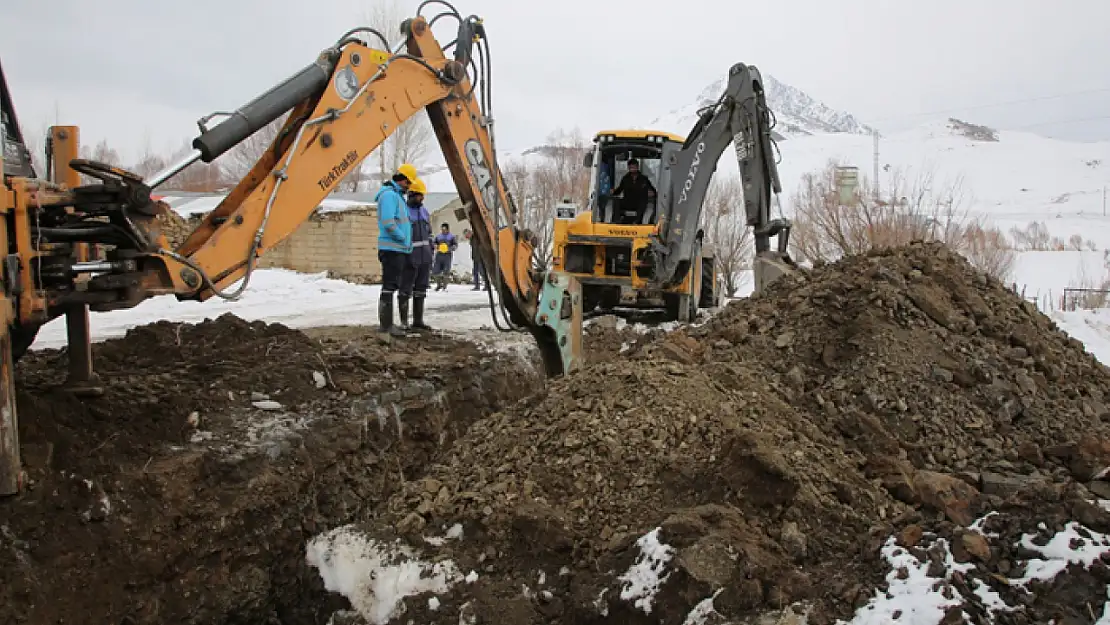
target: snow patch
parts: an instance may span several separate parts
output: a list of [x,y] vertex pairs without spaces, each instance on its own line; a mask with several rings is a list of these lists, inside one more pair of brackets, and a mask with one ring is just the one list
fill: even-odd
[[423,538],[425,542],[434,546],[442,546],[449,540],[458,540],[462,538],[463,532],[463,528],[461,524],[457,523],[448,528],[444,536],[424,536]]
[[[851,621],[837,620],[838,625],[882,625],[893,622],[915,625],[936,625],[942,622],[946,609],[969,602],[950,582],[956,572],[965,576],[976,598],[974,602],[986,609],[986,623],[993,623],[1000,612],[1022,611],[1022,605],[1011,606],[983,581],[970,575],[977,568],[970,562],[961,564],[955,561],[947,541],[927,533],[918,548],[942,557],[943,565],[939,577],[929,574],[930,559],[920,560],[910,551],[898,545],[894,536],[890,537],[881,549],[882,556],[892,568],[886,579],[888,587],[885,591],[877,590],[868,604],[858,610]],[[1025,574],[1020,578],[999,580],[1007,586],[1025,588],[1033,581],[1049,582],[1071,565],[1079,565],[1088,568],[1110,550],[1110,536],[1092,531],[1075,522],[1071,522],[1041,545],[1037,545],[1036,534],[1024,534],[1017,545],[1045,557],[1025,562]],[[992,512],[973,522],[968,529],[996,539],[999,534],[983,532],[984,521],[998,513]],[[1110,603],[1106,603],[1099,623],[1110,625]]]
[[718,589],[713,595],[704,599],[694,606],[685,619],[682,625],[707,625],[710,616],[717,614],[714,605],[714,600],[724,589]]
[[[280,323],[295,329],[344,325],[376,325],[380,285],[363,285],[326,277],[326,273],[310,274],[283,269],[258,269],[253,273],[249,287],[237,301],[230,301],[214,298],[204,302],[179,300],[171,295],[151,298],[132,308],[90,314],[90,334],[94,342],[120,337],[132,328],[160,320],[189,323],[197,323],[229,312],[247,321],[261,320],[270,323]],[[426,322],[438,330],[469,333],[491,323],[488,295],[459,285],[449,285],[447,291],[430,293],[426,303]],[[66,344],[65,317],[60,317],[41,327],[32,349],[61,348]],[[228,287],[232,290],[239,287],[240,281]]]
[[1064,529],[1051,537],[1045,545],[1039,545],[1034,542],[1036,534],[1024,534],[1020,542],[1022,547],[1041,554],[1046,559],[1032,559],[1028,561],[1025,574],[1021,578],[1012,580],[1011,584],[1025,586],[1033,581],[1049,581],[1066,570],[1069,565],[1078,564],[1087,569],[1105,553],[1110,553],[1110,537],[1083,527],[1078,522],[1069,522]]
[[646,614],[650,614],[655,595],[671,573],[665,571],[667,563],[671,561],[675,554],[675,550],[672,546],[659,542],[659,533],[661,528],[657,527],[635,541],[641,552],[637,559],[629,569],[618,578],[622,585],[620,596],[622,600],[631,601]]
[[[868,604],[859,609],[849,625],[886,625],[894,621],[916,625],[926,625],[939,624],[947,608],[961,604],[964,599],[960,593],[946,584],[938,584],[939,579],[949,579],[952,572],[953,557],[945,540],[937,538],[936,543],[943,551],[945,563],[944,578],[933,577],[928,574],[929,562],[923,562],[898,544],[892,535],[881,548],[882,556],[892,568],[886,579],[889,586],[886,592],[877,591]],[[839,620],[837,624],[842,625],[846,622]]]
[[398,541],[390,545],[369,538],[355,530],[353,526],[343,526],[314,537],[306,547],[307,564],[316,568],[327,590],[339,593],[348,599],[355,610],[372,625],[384,625],[391,619],[405,612],[404,598],[430,592],[440,594],[447,592],[462,577],[453,561],[447,560],[431,563],[418,559],[410,548]]

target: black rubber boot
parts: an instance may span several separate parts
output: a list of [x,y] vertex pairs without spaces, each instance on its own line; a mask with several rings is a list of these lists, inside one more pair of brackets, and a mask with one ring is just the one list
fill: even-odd
[[416,297],[413,301],[413,321],[412,328],[420,330],[431,330],[430,326],[426,325],[423,320],[425,299],[424,297]]
[[404,336],[404,332],[399,328],[393,325],[393,299],[392,294],[388,295],[382,294],[379,300],[379,332],[384,335],[389,336]]
[[409,329],[409,299],[410,298],[398,295],[398,309],[401,329]]

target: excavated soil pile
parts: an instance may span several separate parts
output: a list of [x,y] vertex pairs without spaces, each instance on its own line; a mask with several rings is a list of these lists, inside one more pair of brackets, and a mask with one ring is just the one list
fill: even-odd
[[629,323],[624,319],[614,315],[605,315],[590,320],[584,327],[583,336],[583,344],[587,364],[618,361],[626,358],[626,353],[636,344],[645,343],[662,338],[672,324],[662,327]]
[[[615,359],[592,356],[593,365],[471,428],[427,474],[390,499],[387,513],[357,529],[369,538],[357,552],[382,559],[397,539],[429,561],[452,562],[459,575],[442,574],[434,600],[374,601],[375,587],[330,585],[348,595],[368,622],[459,623],[648,623],[799,622],[787,612],[808,611],[808,624],[832,623],[871,603],[874,611],[911,575],[910,556],[944,587],[948,623],[994,611],[996,623],[1091,622],[1106,601],[1107,570],[1100,555],[1110,544],[1092,533],[1110,528],[1110,515],[1091,501],[1109,485],[1099,480],[1110,461],[1104,394],[1110,387],[1110,373],[1034,308],[939,245],[917,244],[897,250],[852,258],[780,282],[760,296],[732,304],[708,323],[631,343],[614,328],[596,330],[592,351],[619,340],[625,352]],[[1053,530],[1077,531],[1096,557],[1050,582],[1030,581],[1037,597],[1008,586],[1036,567],[1037,545],[1052,544]],[[1000,603],[985,607],[978,583],[1000,596]],[[338,558],[337,536],[317,549]],[[903,537],[897,554],[888,550],[891,535]],[[889,613],[892,623],[905,614],[901,607]]]
[[[813,597],[816,582],[846,589],[869,575],[869,569],[851,565],[853,558],[877,549],[881,540],[868,534],[874,519],[896,516],[908,509],[861,475],[847,456],[827,452],[827,438],[802,415],[777,398],[759,378],[740,371],[721,376],[676,362],[601,363],[572,378],[554,382],[544,393],[477,424],[420,480],[390,501],[390,512],[372,531],[377,537],[392,537],[392,528],[413,541],[461,522],[463,539],[444,544],[436,554],[450,556],[461,568],[484,572],[477,581],[439,599],[451,608],[437,608],[446,623],[473,597],[488,597],[486,620],[503,600],[516,606],[508,623],[586,623],[598,621],[604,611],[618,622],[636,622],[643,615],[611,585],[637,558],[636,540],[660,524],[666,543],[682,549],[683,579],[656,598],[656,613],[667,622],[681,623],[694,604],[726,586],[716,601],[719,609],[745,615]],[[532,598],[520,592],[522,584],[531,588]]]
[[1051,461],[1081,434],[1105,436],[1110,430],[1106,393],[1110,393],[1110,372],[1037,309],[939,244],[919,244],[895,251],[856,257],[776,285],[765,296],[734,303],[705,326],[669,334],[663,354],[695,360],[705,365],[757,367],[796,406],[813,410],[823,427],[837,432],[864,456],[897,455],[901,449],[916,468],[974,473],[1015,473],[1040,477],[1091,479],[1090,469]]
[[421,476],[424,464],[477,419],[526,394],[538,379],[516,359],[487,355],[471,345],[433,336],[383,347],[359,330],[341,338],[312,338],[298,330],[225,316],[193,326],[163,322],[132,330],[123,338],[94,344],[94,358],[104,386],[104,397],[78,400],[57,389],[65,370],[64,354],[54,350],[29,353],[17,366],[19,416],[31,490],[0,503],[0,623],[320,623],[344,601],[325,591],[317,573],[304,562],[304,545],[316,532],[363,517],[406,481]]
[[168,208],[158,216],[157,220],[172,249],[179,247],[187,238],[193,229],[187,220],[183,218],[171,209]]

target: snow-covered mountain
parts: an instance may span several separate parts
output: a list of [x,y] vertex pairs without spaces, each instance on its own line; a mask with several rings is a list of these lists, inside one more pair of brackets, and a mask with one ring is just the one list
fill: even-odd
[[[849,113],[834,109],[797,88],[780,81],[765,73],[763,77],[768,104],[775,116],[776,124],[774,131],[779,139],[826,133],[872,134],[873,130]],[[654,119],[646,127],[685,135],[698,119],[698,110],[718,99],[724,88],[727,77],[723,77],[708,86],[690,103]]]

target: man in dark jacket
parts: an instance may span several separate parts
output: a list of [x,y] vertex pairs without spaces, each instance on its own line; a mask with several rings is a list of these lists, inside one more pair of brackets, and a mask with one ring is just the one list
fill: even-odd
[[[470,246],[471,251],[473,290],[477,291],[481,290],[483,268],[481,256],[473,233],[470,229],[464,229],[464,238]],[[488,282],[485,288],[489,289]]]
[[424,323],[423,316],[431,266],[433,261],[432,246],[433,238],[429,214],[423,202],[427,186],[418,178],[409,188],[407,200],[409,218],[412,226],[412,251],[405,265],[398,294],[399,310],[402,328],[408,328],[409,298],[413,300],[413,323],[411,327],[418,330],[431,329]]
[[638,160],[633,158],[628,160],[628,171],[622,178],[618,186],[611,191],[611,197],[621,196],[620,209],[620,215],[614,222],[625,224],[637,224],[641,223],[649,201],[656,196],[656,191],[648,178],[640,173]]

